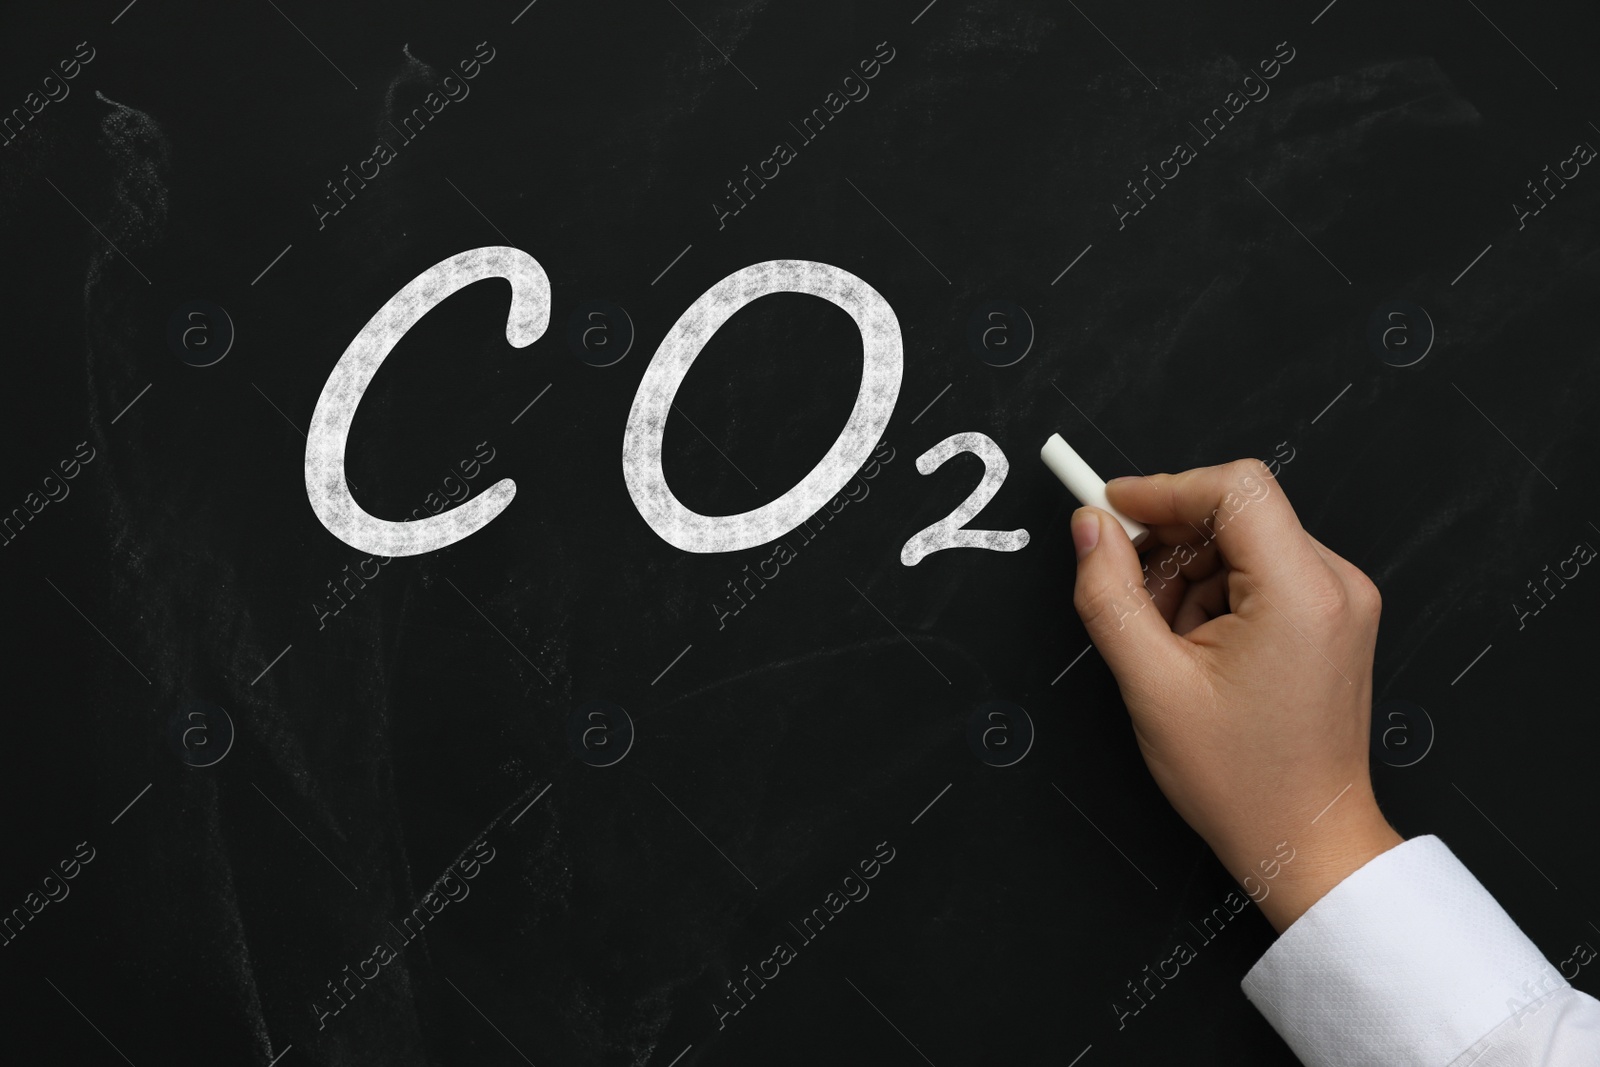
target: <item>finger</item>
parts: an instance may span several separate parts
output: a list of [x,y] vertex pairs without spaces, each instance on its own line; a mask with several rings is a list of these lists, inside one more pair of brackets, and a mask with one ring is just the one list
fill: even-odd
[[1197,627],[1229,611],[1227,573],[1220,570],[1205,580],[1189,585],[1175,615],[1172,627],[1175,633],[1184,636]]
[[1108,500],[1128,516],[1147,525],[1193,525],[1214,538],[1226,563],[1268,594],[1283,593],[1306,568],[1325,566],[1284,494],[1261,460],[1241,460],[1226,464],[1199,468],[1176,474],[1160,474],[1115,480],[1108,485]]
[[1215,541],[1196,542],[1191,539],[1187,540],[1177,536],[1177,530],[1190,530],[1187,526],[1182,527],[1168,526],[1155,528],[1153,532],[1162,531],[1173,538],[1144,556],[1145,567],[1153,582],[1158,578],[1169,580],[1178,575],[1189,581],[1198,581],[1208,576],[1224,565]]
[[1156,543],[1169,544],[1190,543],[1198,546],[1211,540],[1211,535],[1194,522],[1181,522],[1170,524],[1146,524],[1151,533],[1151,537],[1146,543],[1147,549]]
[[1191,584],[1207,577],[1223,566],[1214,543],[1198,550],[1185,543],[1161,546],[1143,557],[1144,587],[1153,594],[1155,606],[1169,626],[1173,626],[1178,608]]
[[1150,574],[1147,567],[1145,587],[1153,596],[1153,605],[1170,628],[1173,627],[1178,609],[1185,596],[1190,584],[1186,579],[1180,576],[1170,579],[1166,579]]
[[[1174,634],[1144,587],[1139,558],[1121,524],[1108,513],[1093,507],[1082,507],[1073,514],[1073,533],[1080,552],[1074,594],[1074,605],[1092,640],[1122,685],[1161,669],[1166,658],[1187,653],[1187,645]],[[1088,535],[1092,535],[1092,547],[1083,548]]]

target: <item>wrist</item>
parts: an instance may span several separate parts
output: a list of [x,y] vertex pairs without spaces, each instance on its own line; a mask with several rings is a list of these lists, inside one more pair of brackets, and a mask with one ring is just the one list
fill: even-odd
[[1282,834],[1279,841],[1254,846],[1256,855],[1236,851],[1220,858],[1278,933],[1282,933],[1333,888],[1372,859],[1405,840],[1388,824],[1369,791],[1364,803],[1349,803],[1339,812],[1329,811],[1302,832]]

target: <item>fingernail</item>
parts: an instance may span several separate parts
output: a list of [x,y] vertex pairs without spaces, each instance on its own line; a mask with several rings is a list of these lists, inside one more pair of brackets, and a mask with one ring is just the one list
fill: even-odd
[[1118,476],[1107,482],[1107,486],[1120,483],[1128,483],[1133,482],[1136,478],[1136,476]]
[[1078,559],[1082,559],[1095,548],[1099,538],[1099,522],[1097,514],[1088,508],[1080,508],[1072,515],[1071,524],[1073,537]]

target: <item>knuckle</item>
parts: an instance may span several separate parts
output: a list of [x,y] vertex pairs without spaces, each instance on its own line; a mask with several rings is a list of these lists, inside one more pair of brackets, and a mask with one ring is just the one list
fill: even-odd
[[1135,600],[1124,601],[1118,590],[1109,585],[1097,583],[1093,585],[1083,584],[1074,590],[1074,607],[1085,626],[1092,634],[1125,629],[1129,615],[1136,614],[1142,605]]
[[1381,592],[1373,581],[1362,572],[1354,581],[1354,600],[1359,609],[1366,615],[1370,617],[1375,617],[1381,614],[1382,604],[1382,597]]
[[1259,479],[1268,479],[1272,478],[1272,472],[1265,462],[1257,458],[1244,458],[1233,461],[1229,464],[1230,473],[1239,478],[1251,477]]
[[1285,506],[1280,494],[1274,494],[1270,488],[1276,481],[1275,474],[1265,462],[1257,458],[1234,460],[1226,466],[1232,490],[1252,502],[1275,511]]
[[1305,606],[1313,617],[1322,622],[1336,622],[1345,618],[1351,609],[1351,596],[1343,585],[1329,571],[1308,580],[1305,589]]
[[1094,629],[1099,619],[1108,611],[1109,598],[1103,591],[1080,584],[1074,593],[1073,601],[1074,607],[1085,626]]

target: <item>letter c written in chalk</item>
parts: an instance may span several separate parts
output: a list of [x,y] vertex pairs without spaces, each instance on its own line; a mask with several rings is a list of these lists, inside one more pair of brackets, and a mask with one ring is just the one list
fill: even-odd
[[328,530],[355,549],[378,556],[396,557],[420,555],[446,547],[481,529],[509,505],[516,492],[515,482],[504,478],[467,502],[440,514],[412,521],[387,521],[365,512],[349,493],[345,472],[346,440],[362,397],[385,358],[413,325],[435,306],[465,286],[490,278],[504,278],[511,284],[511,304],[506,327],[506,340],[515,348],[525,348],[545,333],[550,314],[551,292],[548,277],[538,262],[521,250],[503,245],[468,250],[431,266],[391,297],[352,340],[325,383],[312,416],[305,456],[305,486],[314,512]]

